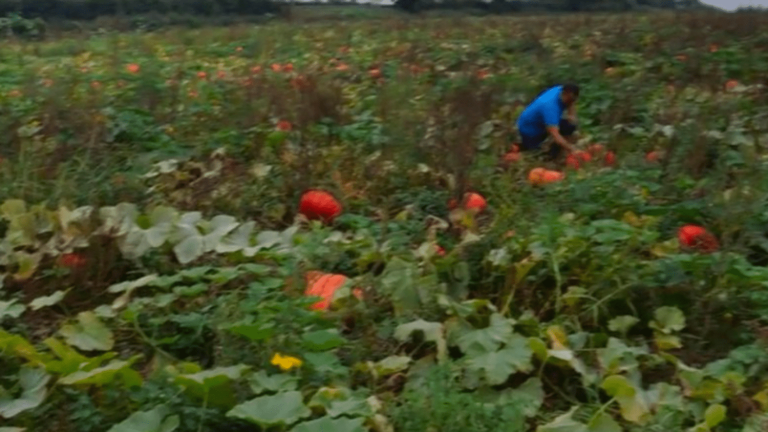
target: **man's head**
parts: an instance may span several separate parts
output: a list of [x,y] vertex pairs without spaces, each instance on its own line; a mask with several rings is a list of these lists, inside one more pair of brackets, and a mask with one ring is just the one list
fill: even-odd
[[578,85],[570,83],[568,84],[564,84],[562,90],[561,94],[561,98],[564,104],[569,107],[577,101],[580,93],[580,89]]

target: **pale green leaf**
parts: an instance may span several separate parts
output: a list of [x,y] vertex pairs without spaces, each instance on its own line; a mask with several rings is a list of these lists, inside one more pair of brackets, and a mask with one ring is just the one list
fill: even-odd
[[51,377],[46,373],[44,369],[36,369],[24,367],[19,371],[19,386],[23,392],[18,399],[0,398],[0,417],[8,418],[12,418],[21,413],[40,406],[45,400],[47,392],[46,386]]
[[9,301],[0,301],[0,321],[6,318],[18,318],[26,311],[26,306],[17,302],[16,300],[11,300]]
[[301,392],[297,391],[290,391],[276,394],[272,396],[262,396],[239,405],[235,407],[227,413],[227,416],[251,422],[262,427],[267,427],[283,425],[285,426],[293,424],[302,419],[310,416],[312,411],[304,405]]
[[101,321],[93,312],[81,312],[77,317],[77,323],[65,325],[59,331],[69,344],[86,351],[96,350],[105,351],[111,350],[114,345],[114,340],[112,332]]
[[65,297],[69,290],[63,291],[60,290],[55,292],[49,296],[45,296],[39,297],[32,301],[29,305],[32,310],[35,311],[43,308],[52,306],[60,302]]
[[557,417],[551,422],[545,425],[539,426],[537,427],[536,432],[590,432],[586,424],[576,421],[573,417],[579,406],[574,407],[568,412]]
[[173,250],[180,264],[187,264],[202,256],[204,252],[204,241],[202,236],[198,235],[193,235],[186,238],[176,245]]
[[135,371],[130,366],[141,356],[137,356],[127,361],[122,361],[116,360],[109,363],[108,365],[87,371],[78,371],[60,378],[59,383],[65,385],[93,385],[102,386],[114,382],[118,377],[122,377],[123,381],[127,384],[136,385],[140,385],[141,380]]
[[365,432],[368,430],[363,425],[365,419],[359,418],[354,418],[350,419],[344,418],[340,418],[334,419],[328,416],[314,420],[301,423],[292,428],[289,432]]
[[218,385],[239,379],[250,367],[246,365],[235,365],[237,366],[215,368],[192,374],[180,375],[175,378],[178,384],[185,385],[196,385],[205,389],[209,389]]
[[406,370],[412,361],[412,358],[408,356],[390,356],[378,362],[376,362],[373,367],[378,377],[387,376]]
[[626,316],[621,316],[611,319],[608,324],[608,327],[610,331],[626,334],[629,330],[632,327],[639,322],[639,319],[633,316],[624,315]]
[[250,247],[250,242],[251,236],[255,227],[255,222],[250,221],[241,225],[236,229],[221,239],[221,240],[216,246],[216,252],[221,253],[229,253],[243,250]]
[[252,390],[257,396],[265,393],[296,390],[298,386],[298,377],[293,375],[283,374],[268,375],[264,370],[262,370],[252,375],[249,379],[249,383]]
[[134,413],[122,422],[110,428],[108,432],[172,432],[180,426],[180,419],[178,415],[169,416],[170,410],[164,405],[160,405],[149,411],[143,411]]
[[428,322],[420,319],[416,321],[398,326],[394,333],[395,338],[402,342],[407,341],[413,333],[423,332],[424,340],[436,343],[438,360],[442,361],[447,358],[447,344],[444,333],[444,328],[441,323],[433,322]]
[[667,334],[680,331],[685,328],[686,324],[685,316],[681,310],[675,307],[659,307],[654,313],[655,320],[650,323],[650,327],[663,333]]
[[332,400],[326,411],[329,416],[334,418],[342,416],[355,417],[367,417],[373,415],[371,407],[366,400],[354,397],[344,400]]

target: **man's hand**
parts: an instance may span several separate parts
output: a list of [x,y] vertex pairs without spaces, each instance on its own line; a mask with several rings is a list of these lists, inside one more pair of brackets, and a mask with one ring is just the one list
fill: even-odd
[[553,126],[548,128],[548,132],[552,137],[557,145],[559,145],[568,153],[572,153],[574,150],[573,146],[559,133],[559,127]]

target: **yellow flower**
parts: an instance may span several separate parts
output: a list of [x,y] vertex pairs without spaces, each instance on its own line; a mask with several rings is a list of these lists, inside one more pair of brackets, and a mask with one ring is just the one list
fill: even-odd
[[275,353],[271,361],[271,364],[277,366],[284,371],[288,371],[292,369],[301,367],[302,363],[300,359],[294,357],[288,356],[284,356],[279,353]]

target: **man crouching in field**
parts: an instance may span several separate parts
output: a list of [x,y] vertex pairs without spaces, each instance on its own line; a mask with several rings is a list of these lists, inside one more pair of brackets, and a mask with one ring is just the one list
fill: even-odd
[[[574,149],[567,139],[574,135],[576,128],[575,104],[579,96],[580,90],[579,86],[575,84],[565,84],[556,86],[546,90],[537,97],[522,113],[517,122],[518,130],[521,136],[521,151],[542,150],[542,145],[549,135],[554,141],[546,155],[548,159],[553,160],[557,159],[563,150],[570,154]],[[566,109],[568,113],[567,119],[562,117]]]

